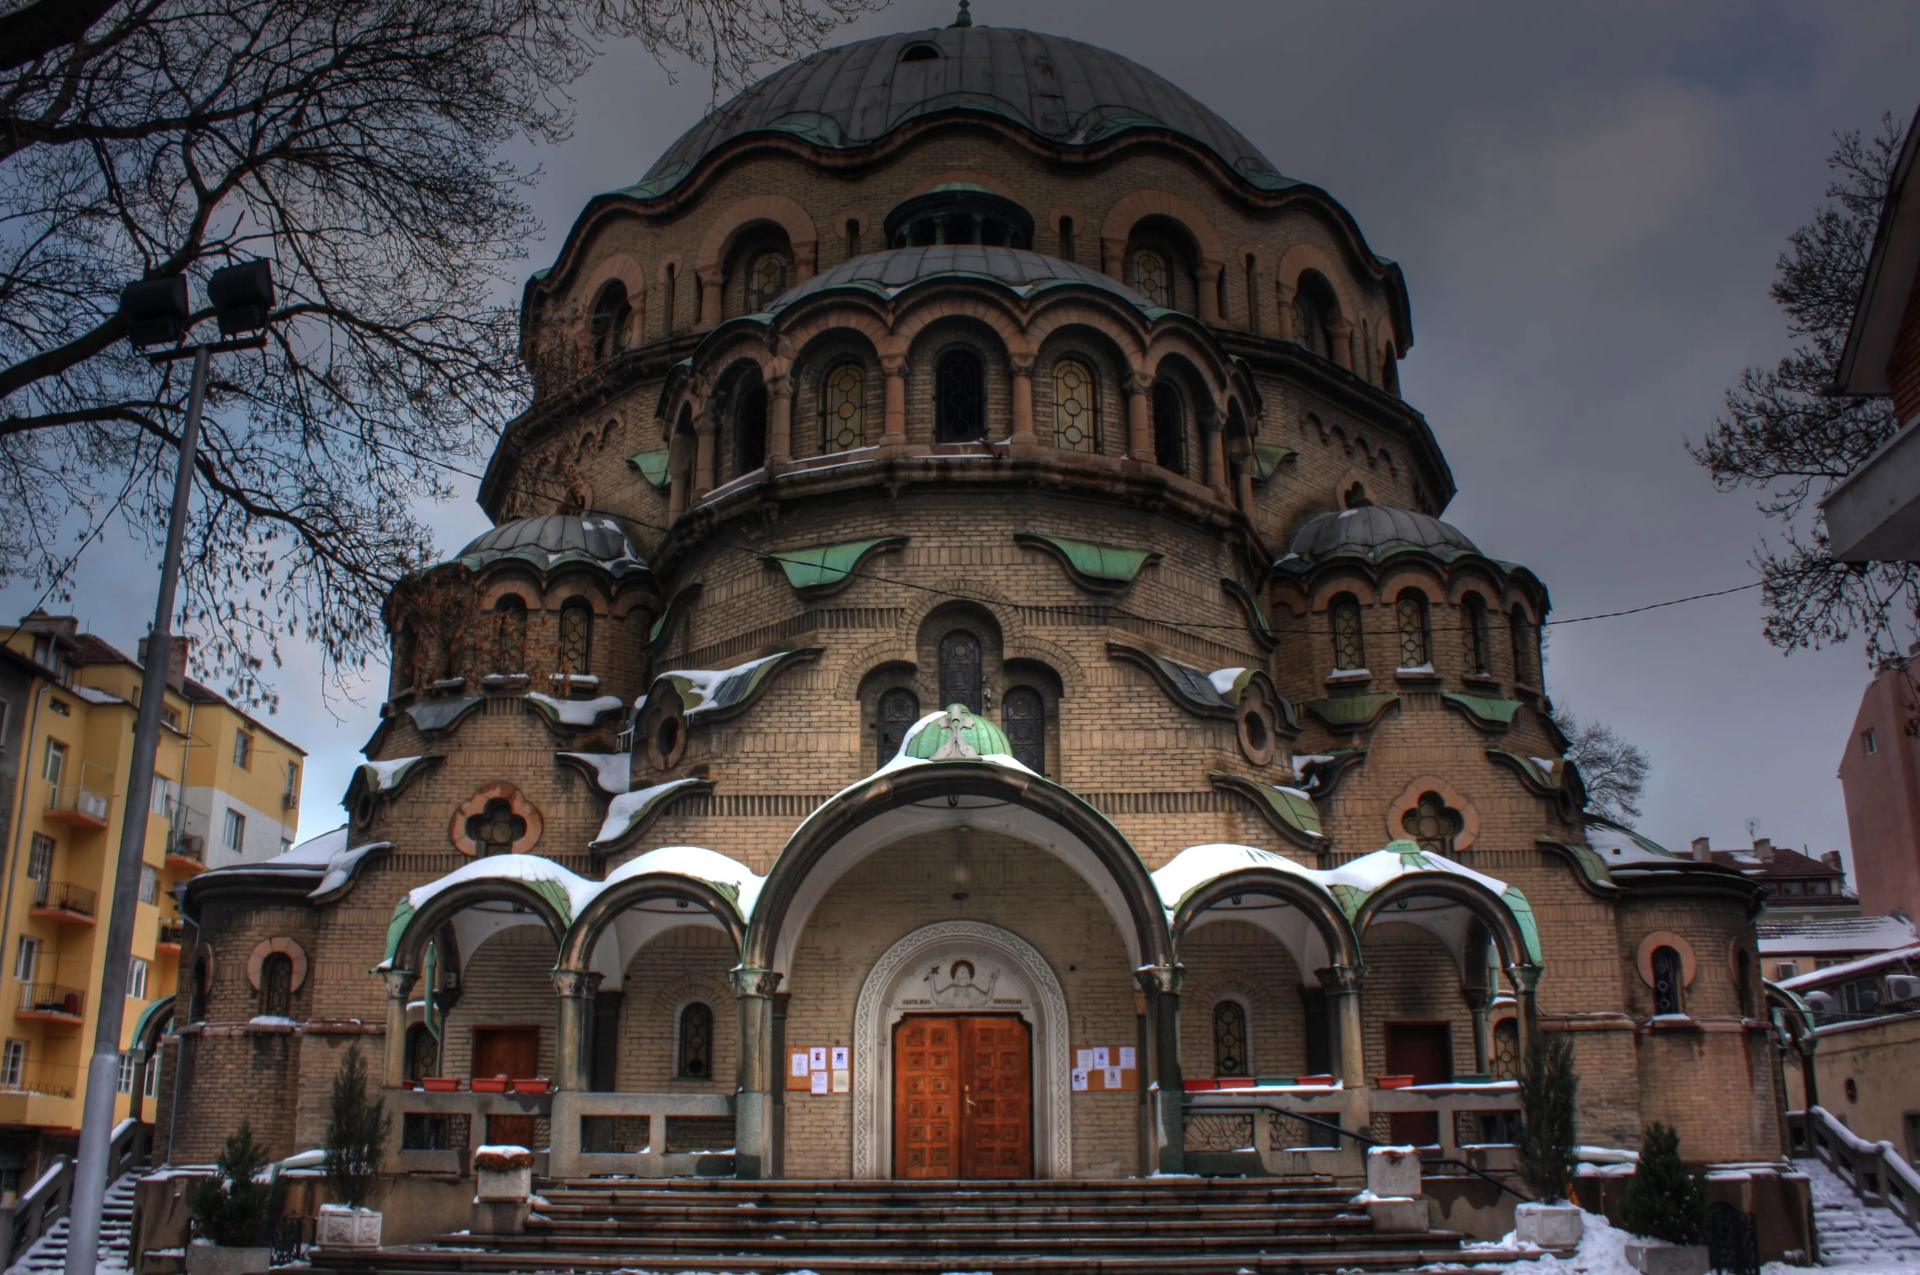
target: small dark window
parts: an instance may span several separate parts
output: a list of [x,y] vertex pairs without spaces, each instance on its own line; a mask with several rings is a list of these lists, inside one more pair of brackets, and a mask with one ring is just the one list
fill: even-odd
[[750,265],[747,280],[748,302],[752,312],[761,312],[768,308],[787,289],[788,265],[786,255],[776,251],[766,251],[754,257]]
[[1468,673],[1484,675],[1490,674],[1489,655],[1490,642],[1487,604],[1478,593],[1469,593],[1464,600],[1464,623],[1463,630]]
[[559,646],[560,672],[584,676],[590,672],[592,617],[590,608],[585,603],[571,602],[562,608],[559,629]]
[[954,631],[943,637],[939,650],[940,660],[939,675],[941,708],[960,703],[976,714],[982,710],[983,660],[981,643],[975,635],[966,631]]
[[1251,1074],[1248,1062],[1246,1013],[1238,1001],[1224,1000],[1215,1004],[1213,1016],[1214,1040],[1214,1076],[1238,1077]]
[[1396,603],[1396,616],[1400,641],[1400,667],[1409,669],[1429,666],[1431,662],[1429,651],[1427,602],[1423,593],[1410,589],[1401,593]]
[[1747,1015],[1753,1013],[1752,992],[1752,978],[1753,956],[1747,949],[1741,948],[1736,955],[1736,989],[1741,1015]]
[[1074,252],[1074,222],[1071,216],[1062,216],[1059,225],[1059,255],[1063,260],[1072,261]]
[[1524,609],[1517,605],[1511,610],[1510,623],[1515,681],[1532,686],[1540,685],[1539,680],[1537,635],[1531,622]]
[[1661,946],[1654,950],[1651,961],[1653,976],[1654,1006],[1656,1014],[1678,1014],[1682,1012],[1683,963],[1679,953],[1670,946]]
[[680,1015],[677,1072],[679,1078],[709,1080],[712,1074],[713,1010],[703,1002],[691,1002],[683,1008]]
[[986,437],[984,375],[980,359],[972,350],[956,349],[945,354],[939,362],[936,378],[936,441],[944,443],[982,440]]
[[920,62],[938,60],[942,56],[940,50],[934,45],[926,43],[916,43],[908,46],[899,59],[903,62]]
[[424,1024],[415,1024],[408,1029],[406,1040],[406,1075],[409,1080],[438,1076],[439,1042]]
[[596,358],[603,360],[621,352],[625,348],[632,311],[625,285],[617,280],[605,285],[596,300],[591,321],[592,337]]
[[292,962],[288,954],[276,952],[269,955],[263,960],[260,972],[260,1011],[262,1015],[284,1017],[290,1016],[292,991]]
[[1309,270],[1300,276],[1292,307],[1294,340],[1321,357],[1333,358],[1333,341],[1331,327],[1337,304],[1331,287],[1322,275]]
[[1496,1024],[1493,1035],[1492,1075],[1494,1080],[1513,1080],[1519,1077],[1519,1046],[1517,1022],[1508,1017]]
[[1009,740],[1014,758],[1038,773],[1045,773],[1045,748],[1046,726],[1044,701],[1037,691],[1029,687],[1017,687],[1009,690],[1003,700],[1003,729]]
[[194,1021],[205,1021],[209,1007],[211,975],[209,960],[204,955],[196,961],[193,973],[192,989],[189,1001],[189,1020]]
[[1463,822],[1458,812],[1446,806],[1443,798],[1436,792],[1423,793],[1415,806],[1404,815],[1402,821],[1403,830],[1425,850],[1444,855],[1452,853]]
[[1332,603],[1331,618],[1335,671],[1361,670],[1366,668],[1361,608],[1353,595],[1342,595]]
[[1181,475],[1186,475],[1184,406],[1179,391],[1170,383],[1164,381],[1155,383],[1152,393],[1155,457],[1157,464],[1162,468]]
[[497,798],[486,803],[481,813],[470,817],[466,824],[467,837],[476,845],[478,855],[485,856],[510,853],[514,844],[527,834],[527,821],[515,813],[507,800]]
[[526,672],[525,647],[527,620],[527,609],[523,600],[517,595],[509,594],[499,599],[495,607],[494,672],[511,674]]
[[860,236],[860,224],[857,219],[849,218],[845,224],[845,231],[848,260],[861,255]]
[[883,693],[879,699],[876,730],[876,766],[884,766],[896,757],[908,731],[920,715],[918,698],[911,691],[903,688],[894,688]]
[[1865,751],[1868,755],[1876,754],[1878,750],[1876,730],[1870,729],[1863,733],[1863,743]]
[[767,437],[768,397],[764,384],[757,380],[743,388],[737,413],[735,430],[737,474],[747,474],[764,466]]

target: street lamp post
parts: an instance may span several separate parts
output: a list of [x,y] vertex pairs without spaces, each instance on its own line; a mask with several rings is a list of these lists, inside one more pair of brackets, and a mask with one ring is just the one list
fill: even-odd
[[[117,1091],[126,989],[157,746],[171,658],[171,624],[190,503],[196,450],[211,354],[264,347],[265,335],[243,336],[265,328],[273,296],[269,262],[254,261],[214,271],[207,286],[223,341],[179,346],[146,356],[157,363],[191,357],[193,366],[188,409],[179,444],[178,466],[154,622],[149,640],[127,783],[110,920],[102,959],[94,1051],[88,1071],[65,1262],[66,1275],[90,1275],[95,1270]],[[136,349],[178,341],[192,325],[185,277],[172,276],[130,284],[123,292],[121,311]]]

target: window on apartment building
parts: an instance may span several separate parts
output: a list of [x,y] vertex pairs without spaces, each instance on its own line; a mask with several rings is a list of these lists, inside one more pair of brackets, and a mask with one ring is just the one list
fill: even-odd
[[246,817],[239,812],[230,809],[225,812],[224,833],[223,843],[228,849],[238,852],[243,849]]
[[160,776],[154,776],[150,793],[149,809],[151,813],[170,819],[178,802],[179,785],[176,781]]
[[44,902],[46,885],[51,879],[55,843],[53,838],[41,833],[33,833],[31,840],[27,871],[28,877],[42,887],[36,895],[37,902]]
[[1863,733],[1863,742],[1866,753],[1870,755],[1878,752],[1877,735],[1876,730],[1870,729]]
[[126,988],[126,996],[137,999],[146,999],[149,964],[144,958],[130,957]]
[[37,967],[39,939],[29,936],[20,936],[17,946],[14,976],[20,983],[31,985],[34,981]]
[[238,731],[235,736],[233,758],[234,764],[244,769],[251,769],[254,740],[250,732]]
[[180,719],[178,711],[172,707],[163,705],[161,710],[162,722],[166,728],[176,732],[181,732]]
[[137,1067],[135,1056],[131,1051],[119,1054],[117,1085],[117,1093],[129,1096],[133,1091]]
[[1782,980],[1794,977],[1799,973],[1796,962],[1777,962],[1775,968],[1775,980]]
[[21,1039],[8,1039],[5,1043],[4,1052],[0,1052],[0,1086],[9,1089],[18,1089],[24,1084],[28,1042]]
[[142,864],[138,890],[139,902],[150,905],[157,905],[158,884],[157,869],[151,865]]
[[285,788],[284,794],[286,806],[291,807],[297,798],[298,788],[298,764],[289,760],[286,765]]
[[43,778],[56,787],[62,782],[67,754],[67,748],[65,744],[50,737],[46,742],[46,747],[43,765]]
[[142,1088],[143,1096],[148,1099],[157,1098],[160,1078],[160,1058],[157,1052],[146,1061]]

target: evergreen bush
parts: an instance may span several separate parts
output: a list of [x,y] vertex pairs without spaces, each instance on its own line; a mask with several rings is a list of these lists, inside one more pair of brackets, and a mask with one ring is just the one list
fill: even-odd
[[217,1161],[215,1177],[199,1182],[189,1195],[188,1206],[199,1236],[219,1246],[250,1247],[264,1245],[270,1220],[279,1213],[287,1184],[276,1177],[271,1183],[257,1180],[269,1163],[267,1149],[253,1139],[249,1121],[244,1120],[237,1131],[229,1136]]
[[324,1153],[324,1171],[329,1187],[338,1200],[354,1208],[366,1208],[379,1183],[390,1122],[382,1100],[376,1096],[369,1100],[367,1066],[357,1044],[350,1047],[332,1084],[331,1109]]
[[1687,1172],[1678,1152],[1678,1132],[1658,1122],[1644,1130],[1638,1165],[1620,1207],[1621,1227],[1639,1236],[1676,1245],[1696,1245],[1702,1242],[1706,1209],[1704,1182],[1701,1177]]
[[1578,1078],[1573,1069],[1573,1044],[1567,1033],[1536,1034],[1530,1039],[1519,1087],[1521,1109],[1518,1160],[1519,1176],[1541,1203],[1555,1203],[1568,1200],[1574,1164],[1575,1124]]

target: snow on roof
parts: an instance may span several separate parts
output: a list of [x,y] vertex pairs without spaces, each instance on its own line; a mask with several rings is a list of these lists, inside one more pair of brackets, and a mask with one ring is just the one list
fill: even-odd
[[360,771],[367,776],[370,789],[375,792],[386,791],[397,786],[411,767],[425,759],[422,755],[407,757],[363,762],[360,766]]
[[565,920],[570,922],[601,888],[601,883],[582,878],[550,859],[531,854],[503,854],[476,859],[424,885],[414,888],[407,896],[408,902],[416,912],[441,892],[467,881],[493,879],[513,880],[532,885],[551,882],[563,891],[569,906]]
[[781,651],[723,670],[682,669],[665,671],[655,677],[656,684],[662,678],[677,679],[685,683],[681,691],[687,718],[715,708],[728,706],[738,701],[750,687],[753,672],[762,666],[789,656],[793,652]]
[[[621,791],[611,801],[599,832],[590,845],[603,846],[619,838],[662,799],[672,792],[690,785],[699,785],[708,782],[700,777],[682,777],[635,791]],[[627,754],[617,754],[623,760]]]
[[1920,944],[1906,947],[1815,970],[1780,982],[1779,986],[1788,990],[1802,991],[1857,977],[1871,974],[1886,967],[1920,960]]
[[1171,912],[1194,890],[1207,882],[1230,873],[1252,867],[1268,868],[1301,876],[1318,884],[1318,874],[1279,854],[1249,846],[1231,843],[1208,843],[1187,848],[1150,875],[1165,908]]
[[106,705],[128,703],[124,698],[93,687],[76,685],[63,689],[89,703],[96,705]]
[[1896,916],[1875,917],[1816,918],[1789,920],[1761,920],[1757,926],[1760,951],[1766,955],[1806,952],[1881,952],[1914,945],[1918,937],[1912,922]]
[[1589,821],[1585,828],[1587,844],[1599,854],[1610,868],[1631,865],[1650,865],[1669,866],[1682,862],[1691,862],[1659,847],[1654,843],[1626,829],[1609,824]]
[[348,826],[344,824],[334,829],[317,835],[295,845],[271,861],[281,863],[327,863],[335,855],[347,849],[348,835]]
[[1337,868],[1315,874],[1328,886],[1344,885],[1370,894],[1399,876],[1416,871],[1442,871],[1469,878],[1498,896],[1506,894],[1508,887],[1504,881],[1479,873],[1440,855],[1420,850],[1414,842],[1395,841],[1387,847],[1370,853]]
[[563,725],[578,727],[592,727],[603,715],[623,709],[623,702],[617,697],[609,695],[589,700],[559,699],[544,693],[529,691],[524,697],[544,707]]
[[607,875],[606,884],[652,873],[671,873],[707,882],[734,896],[737,910],[742,918],[750,916],[765,879],[737,860],[712,850],[694,846],[669,846],[657,848],[626,862]]
[[255,863],[242,863],[212,870],[202,875],[208,878],[253,872],[320,872],[320,879],[308,897],[319,898],[344,886],[351,878],[361,859],[371,852],[391,848],[391,841],[377,841],[349,847],[348,827],[344,825],[299,843],[280,855]]
[[559,752],[558,756],[578,760],[594,772],[595,782],[603,792],[616,795],[628,793],[631,781],[631,753],[601,753]]

